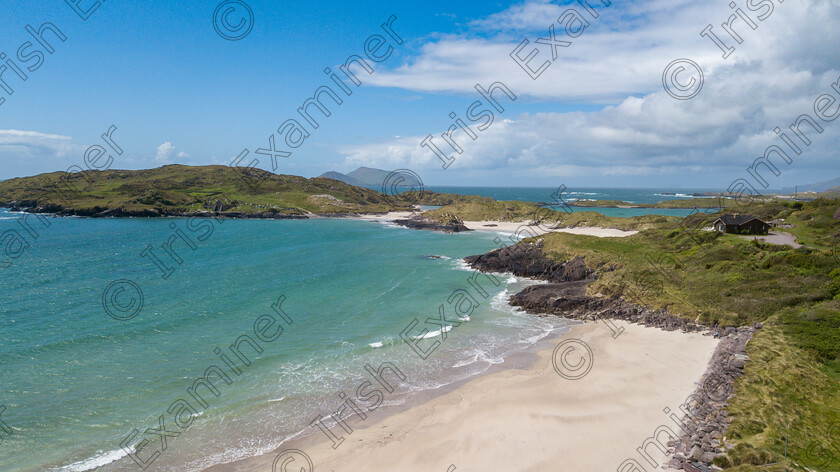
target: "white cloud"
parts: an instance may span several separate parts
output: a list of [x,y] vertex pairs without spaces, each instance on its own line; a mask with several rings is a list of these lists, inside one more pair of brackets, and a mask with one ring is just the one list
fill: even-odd
[[161,162],[169,162],[175,150],[175,146],[170,142],[165,142],[157,147],[157,151],[156,155],[155,160]]
[[191,156],[183,151],[175,153],[176,147],[170,142],[165,142],[157,147],[156,155],[154,159],[159,162],[164,163],[169,163],[173,162],[172,157],[176,157],[180,159],[185,159]]
[[53,134],[40,133],[40,132],[9,129],[10,130],[0,130],[0,154],[15,155],[19,158],[63,158],[78,152],[80,160],[83,147],[75,143],[71,137]]
[[[435,92],[453,92],[479,98],[472,86],[502,80],[525,102],[544,101],[607,103],[612,105],[593,112],[541,113],[496,116],[496,122],[474,142],[457,132],[455,137],[464,149],[450,169],[504,169],[521,176],[672,175],[691,173],[706,176],[712,168],[739,178],[768,145],[781,143],[772,131],[777,125],[785,129],[802,113],[813,113],[814,98],[829,91],[840,75],[840,49],[825,46],[839,42],[840,0],[807,0],[797,3],[774,4],[774,12],[753,31],[741,22],[738,26],[745,43],[730,41],[737,49],[727,60],[712,42],[698,34],[708,23],[718,25],[733,13],[726,4],[655,0],[600,8],[600,18],[568,48],[560,49],[560,59],[538,80],[531,80],[507,55],[523,36],[533,40],[547,36],[546,27],[566,8],[542,1],[525,3],[472,23],[476,31],[461,36],[448,36],[422,46],[418,55],[392,71],[378,71],[372,78],[375,85]],[[424,135],[342,148],[347,164],[391,168],[440,169],[440,160],[419,144]],[[688,57],[699,63],[705,72],[705,89],[691,101],[676,101],[662,90],[662,69],[673,59]],[[840,124],[824,123],[826,130],[791,167],[782,162],[779,170],[840,169],[835,157],[840,141]],[[437,130],[428,130],[437,136],[451,124],[443,118]]]

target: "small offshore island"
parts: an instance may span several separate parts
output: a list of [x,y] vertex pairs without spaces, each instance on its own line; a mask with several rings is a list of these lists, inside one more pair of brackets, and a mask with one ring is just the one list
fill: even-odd
[[[720,338],[702,381],[683,412],[687,417],[678,438],[656,439],[666,449],[670,467],[691,471],[718,469],[754,471],[805,470],[814,448],[840,451],[840,260],[836,251],[840,232],[840,192],[830,191],[804,202],[766,196],[744,205],[718,196],[635,206],[650,208],[717,208],[717,202],[725,202],[717,213],[697,213],[684,218],[654,215],[626,218],[606,216],[598,212],[558,212],[537,203],[496,200],[486,197],[424,192],[421,199],[413,190],[393,196],[325,177],[309,179],[254,170],[246,176],[227,166],[194,167],[175,165],[149,170],[43,174],[0,182],[0,205],[25,212],[88,217],[174,217],[296,219],[323,217],[372,217],[417,229],[453,232],[474,230],[499,231],[514,227],[516,234],[494,251],[465,258],[469,267],[489,273],[505,273],[545,281],[514,294],[509,303],[533,314],[589,321],[614,320],[671,331],[698,333]],[[770,232],[785,233],[801,247],[768,243],[753,237],[712,231],[712,224],[723,212],[748,214],[774,224]],[[626,202],[576,202],[575,206],[631,205]],[[423,212],[416,205],[440,206]]]

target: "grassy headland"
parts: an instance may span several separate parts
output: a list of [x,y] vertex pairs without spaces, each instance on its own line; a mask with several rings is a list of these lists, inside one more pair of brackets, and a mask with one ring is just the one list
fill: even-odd
[[58,172],[0,182],[0,204],[89,216],[95,216],[110,210],[119,210],[125,214],[169,214],[211,212],[218,209],[220,213],[250,213],[263,212],[286,215],[303,215],[308,212],[322,214],[360,212],[383,212],[396,208],[381,194],[371,190],[351,186],[335,180],[319,178],[310,179],[288,175],[278,175],[254,169],[245,178],[230,166],[193,166],[171,165],[155,169],[133,171],[115,170],[72,173]]
[[483,197],[424,192],[422,197],[412,192],[389,196],[368,188],[353,186],[337,180],[321,177],[309,179],[292,175],[280,175],[257,169],[244,171],[226,166],[197,166],[170,165],[154,169],[131,171],[126,170],[90,171],[76,173],[58,172],[0,181],[0,205],[21,207],[28,210],[87,216],[148,216],[210,213],[225,216],[302,216],[307,214],[330,215],[377,213],[412,209],[414,204],[445,205],[484,199]]

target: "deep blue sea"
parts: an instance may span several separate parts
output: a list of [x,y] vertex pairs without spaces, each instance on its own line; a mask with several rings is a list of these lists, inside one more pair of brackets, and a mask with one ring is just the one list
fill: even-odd
[[[508,306],[506,298],[531,282],[500,274],[496,283],[465,268],[460,258],[498,248],[494,233],[445,234],[405,229],[384,223],[330,219],[278,221],[158,219],[92,219],[41,217],[0,210],[0,374],[0,468],[4,471],[127,471],[140,469],[126,454],[145,438],[149,442],[137,455],[143,461],[160,452],[147,471],[191,471],[272,450],[290,438],[315,431],[309,424],[319,415],[328,416],[342,404],[345,393],[361,402],[358,388],[373,380],[365,367],[396,366],[405,377],[403,382],[386,373],[394,392],[373,384],[360,391],[366,406],[399,405],[415,392],[431,390],[479,373],[568,326],[562,319],[526,315]],[[462,193],[548,202],[554,189],[459,189]],[[579,197],[654,201],[667,198],[644,191],[590,191]],[[166,450],[155,431],[162,420],[169,433]]]

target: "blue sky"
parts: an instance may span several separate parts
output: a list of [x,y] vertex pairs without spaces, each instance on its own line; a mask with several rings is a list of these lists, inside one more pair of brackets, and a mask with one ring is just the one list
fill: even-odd
[[[840,35],[833,26],[840,17],[838,0],[773,3],[775,9],[753,30],[740,25],[743,42],[728,59],[700,32],[709,23],[718,26],[732,14],[727,1],[694,2],[649,0],[605,7],[597,0],[597,20],[575,2],[277,2],[245,0],[255,15],[252,32],[239,41],[224,40],[213,28],[213,12],[222,1],[170,2],[104,2],[85,22],[63,1],[32,2],[10,0],[0,24],[0,51],[13,57],[21,44],[32,40],[24,26],[52,22],[67,36],[24,83],[9,69],[0,76],[15,90],[0,107],[0,179],[82,166],[84,153],[112,125],[118,126],[115,139],[125,153],[115,157],[114,168],[150,168],[170,163],[227,164],[244,149],[265,148],[281,122],[300,117],[295,110],[322,85],[330,85],[324,67],[338,68],[350,54],[362,54],[364,41],[394,14],[394,29],[404,40],[388,58],[331,114],[289,158],[280,161],[276,172],[312,176],[331,170],[346,172],[360,166],[414,169],[428,185],[594,186],[723,188],[744,174],[753,161],[778,140],[771,130],[787,126],[802,113],[813,113],[813,101],[840,78]],[[421,142],[428,133],[437,137],[451,125],[450,111],[463,118],[470,104],[481,98],[472,86],[503,81],[518,96],[476,140],[454,134],[463,151],[447,169]],[[776,160],[780,176],[764,172],[771,189],[840,177],[836,150],[840,141],[837,123],[824,123],[825,131],[791,164]],[[528,52],[553,23],[562,37],[562,26],[554,20],[573,6],[590,24],[540,77],[532,81],[508,54],[524,39],[529,39]],[[691,101],[674,100],[662,90],[662,71],[670,60],[690,57],[704,68],[704,89]],[[547,60],[550,50],[542,47],[533,65]],[[737,3],[754,19],[760,12],[748,10],[743,0]],[[79,7],[88,9],[97,0],[80,0]],[[271,168],[268,158],[261,158],[261,167]]]

